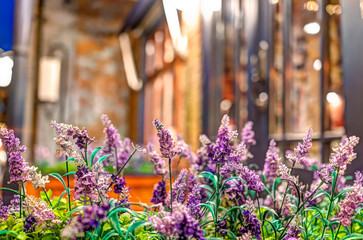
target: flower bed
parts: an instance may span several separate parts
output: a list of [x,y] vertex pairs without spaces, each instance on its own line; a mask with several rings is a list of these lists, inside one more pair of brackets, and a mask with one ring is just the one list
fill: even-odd
[[[308,157],[311,144],[312,129],[308,129],[304,138],[294,149],[286,154],[287,164],[282,162],[280,152],[273,139],[267,149],[264,170],[255,170],[248,166],[246,160],[253,157],[249,150],[255,143],[252,122],[248,122],[242,130],[240,139],[237,132],[230,129],[228,116],[223,117],[216,140],[212,142],[205,134],[200,137],[201,147],[195,154],[179,136],[175,142],[170,133],[158,120],[154,120],[154,125],[158,131],[160,153],[151,143],[145,148],[133,145],[129,139],[122,139],[106,115],[101,118],[105,126],[104,132],[106,136],[104,146],[89,150],[94,139],[88,136],[87,130],[66,124],[50,123],[55,132],[55,142],[58,146],[57,153],[58,157],[63,157],[68,172],[62,175],[54,173],[44,176],[34,167],[28,165],[21,155],[26,149],[14,136],[13,131],[5,128],[0,128],[0,137],[7,149],[11,181],[19,184],[19,189],[0,189],[16,193],[15,197],[7,207],[0,201],[0,239],[177,239],[237,239],[241,240],[254,239],[363,239],[362,205],[363,201],[363,176],[361,172],[356,172],[353,185],[347,185],[344,173],[347,167],[356,157],[354,148],[358,143],[359,137],[343,137],[340,144],[333,148],[329,164],[318,164]],[[123,177],[123,172],[136,153],[147,155],[155,167],[155,177],[147,182],[155,185],[153,193],[139,192],[130,199],[130,185],[135,188],[135,184],[128,184],[133,178]],[[314,172],[314,181],[309,185],[303,185],[294,174],[295,167],[303,167]],[[181,159],[188,159],[191,168],[173,172],[171,167],[173,163],[178,166]],[[76,170],[69,171],[70,165],[74,165]],[[49,179],[59,181],[56,186]],[[138,199],[142,200],[150,204],[141,203]],[[137,178],[142,184],[147,183]],[[30,182],[36,191],[31,189]]]

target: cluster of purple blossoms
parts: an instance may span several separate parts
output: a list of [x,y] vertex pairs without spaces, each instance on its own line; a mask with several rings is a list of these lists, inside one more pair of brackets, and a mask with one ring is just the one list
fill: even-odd
[[188,193],[188,197],[187,206],[189,210],[190,214],[192,214],[196,219],[200,219],[202,216],[201,210],[201,206],[199,206],[202,200],[201,192],[201,188],[199,184],[195,184],[192,190]]
[[124,177],[119,177],[115,175],[113,175],[112,178],[115,185],[114,186],[114,193],[119,194],[123,192],[124,192],[124,188],[126,187],[126,182]]
[[97,190],[98,186],[96,182],[95,176],[96,174],[87,167],[85,166],[78,166],[77,169],[75,176],[76,181],[74,190],[75,192],[73,199],[77,200],[84,196],[84,201],[91,200],[89,201],[94,201],[98,200]]
[[152,203],[157,204],[161,203],[161,204],[165,205],[165,201],[167,196],[166,189],[166,184],[164,180],[163,180],[159,182],[154,186],[154,188],[153,195],[151,201]]
[[228,162],[229,156],[232,152],[232,148],[230,142],[230,131],[228,127],[229,121],[229,117],[225,114],[222,119],[221,126],[219,127],[218,134],[216,141],[214,144],[210,144],[208,150],[208,155],[212,163],[217,164],[222,164]]
[[[132,151],[132,144],[130,139],[125,137],[122,141],[117,129],[111,122],[111,121],[107,115],[102,115],[101,119],[105,127],[103,131],[104,132],[106,136],[105,140],[104,145],[105,146],[102,151],[104,155],[109,154],[113,156],[114,160],[114,166],[118,172],[118,168],[124,165],[127,161]],[[110,164],[110,162],[106,160],[105,164]]]
[[244,225],[240,228],[239,232],[240,234],[251,233],[251,235],[254,235],[256,239],[261,240],[261,236],[260,238],[261,232],[261,227],[259,222],[255,214],[250,213],[249,211],[245,211],[244,213],[243,211],[244,219]]
[[256,140],[254,138],[255,134],[253,130],[252,131],[253,123],[254,122],[248,121],[248,123],[247,121],[242,129],[241,133],[241,137],[242,143],[247,146],[255,145],[256,144]]
[[110,208],[110,205],[107,203],[104,204],[102,202],[99,206],[95,204],[91,205],[87,205],[87,206],[84,210],[84,215],[82,216],[81,214],[77,216],[77,222],[81,223],[82,228],[82,232],[90,231],[96,229],[99,225],[99,223],[105,221],[107,217],[107,212]]
[[352,136],[348,138],[347,137],[343,137],[340,144],[332,149],[334,151],[333,152],[330,158],[330,162],[332,165],[340,170],[343,174],[349,164],[355,159],[357,155],[354,151],[354,147],[359,143],[359,137],[353,136]]
[[355,175],[356,178],[353,186],[353,190],[347,194],[346,198],[342,201],[339,203],[340,211],[337,217],[341,224],[346,227],[350,225],[351,225],[351,220],[354,214],[356,209],[358,208],[359,204],[363,202],[363,191],[362,193],[363,187],[362,185],[363,181],[363,176],[361,172],[356,172]]
[[200,227],[197,220],[190,214],[186,206],[180,203],[176,203],[173,206],[173,213],[162,210],[159,211],[158,215],[154,215],[148,218],[153,224],[155,229],[159,232],[173,239],[179,239],[186,240],[191,238],[194,239],[199,239],[204,240],[204,232]]
[[20,140],[15,137],[13,130],[9,130],[6,128],[0,127],[0,138],[3,142],[7,149],[8,160],[10,168],[9,171],[10,175],[10,179],[9,183],[14,182],[24,182],[31,179],[28,173],[28,164],[24,159],[22,155],[26,150],[26,146],[20,145]]
[[262,191],[263,191],[265,187],[260,178],[256,173],[254,170],[251,170],[247,167],[245,166],[241,169],[243,170],[239,173],[241,178],[245,180],[249,190]]
[[286,237],[283,239],[288,240],[296,240],[300,239],[299,234],[303,233],[299,230],[301,229],[296,226],[292,225],[290,225],[288,230],[287,233]]
[[303,143],[299,142],[297,147],[294,148],[294,151],[295,152],[286,154],[286,158],[291,162],[294,164],[300,164],[300,163],[305,161],[305,157],[306,159],[309,155],[308,151],[311,149],[312,145],[312,129],[310,128],[308,128],[303,139]]
[[37,222],[36,218],[31,214],[29,216],[25,218],[25,222],[23,227],[23,231],[26,233],[31,233],[35,231],[35,227]]
[[[185,200],[185,192],[187,187],[186,182],[188,172],[187,169],[182,169],[172,186],[172,190],[173,200],[172,198],[173,203],[176,202],[178,202],[183,203]],[[171,205],[171,195],[169,191],[169,194],[166,200],[166,205],[169,206]]]
[[39,200],[33,196],[27,196],[24,202],[27,209],[31,209],[31,215],[37,219],[37,225],[41,225],[43,223],[47,221],[51,221],[55,219],[55,215],[51,208],[48,206],[47,202]]
[[176,152],[174,148],[175,148],[175,144],[172,138],[171,134],[162,124],[158,119],[154,119],[153,123],[157,130],[157,135],[159,139],[160,151],[163,157],[170,159],[172,159],[174,156]]
[[233,179],[235,180],[228,181],[227,186],[228,184],[228,187],[225,192],[226,195],[228,200],[232,203],[236,203],[239,207],[240,206],[246,203],[245,193],[245,189],[244,185],[242,181],[237,179]]
[[270,185],[274,182],[275,178],[278,176],[280,159],[279,156],[279,148],[276,147],[276,142],[273,140],[271,140],[270,143],[268,150],[266,153],[265,163],[264,165],[263,174]]
[[3,201],[0,198],[0,222],[5,221],[6,221],[10,214],[9,209],[11,208],[8,206],[4,205]]
[[161,175],[163,176],[167,174],[168,172],[165,161],[162,159],[161,155],[156,152],[154,148],[153,144],[149,143],[147,147],[148,154],[150,158],[150,160],[154,166],[156,176],[157,175]]

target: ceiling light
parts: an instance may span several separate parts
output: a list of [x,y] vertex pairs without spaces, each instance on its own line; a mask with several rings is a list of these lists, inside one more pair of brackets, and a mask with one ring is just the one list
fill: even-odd
[[320,27],[319,23],[315,22],[311,22],[311,23],[306,24],[303,29],[304,29],[304,32],[308,34],[313,34],[311,35],[319,33],[320,29]]
[[0,74],[1,72],[0,79],[0,87],[6,87],[10,85],[12,77],[12,70],[14,63],[12,59],[8,56],[3,56],[5,57],[0,57]]

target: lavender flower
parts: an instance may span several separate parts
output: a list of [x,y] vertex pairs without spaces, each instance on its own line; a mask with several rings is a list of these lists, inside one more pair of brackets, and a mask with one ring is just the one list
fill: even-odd
[[23,227],[23,231],[26,233],[31,233],[35,231],[35,226],[37,222],[36,218],[34,216],[30,215],[27,217],[26,217],[24,226]]
[[43,222],[50,221],[55,219],[55,215],[51,208],[50,209],[47,203],[47,202],[39,200],[32,196],[27,196],[25,199],[25,204],[27,207],[27,209],[31,209],[32,213],[30,214],[37,219],[37,225],[41,225]]
[[[186,184],[187,174],[189,172],[185,169],[183,169],[179,174],[177,179],[175,181],[172,186],[173,194],[173,200],[172,198],[173,203],[176,201],[182,203],[186,200],[185,199]],[[166,200],[166,205],[169,206],[170,206],[171,202],[171,195],[169,191],[169,194]]]
[[288,160],[294,164],[296,163],[299,164],[304,161],[305,161],[305,158],[309,156],[308,150],[311,149],[312,145],[312,129],[310,128],[308,128],[304,137],[302,143],[299,142],[297,147],[294,148],[294,152],[292,153],[287,154],[286,157]]
[[115,149],[119,148],[121,145],[121,138],[116,127],[112,124],[108,116],[104,114],[101,118],[103,123],[105,126],[104,130],[102,131],[106,134],[106,138],[104,144],[103,153],[106,154],[111,154],[113,153]]
[[240,228],[239,232],[240,234],[251,233],[251,235],[254,235],[256,239],[260,240],[262,238],[260,237],[261,231],[261,227],[259,222],[255,214],[253,214],[248,211],[244,212],[243,211],[244,219],[244,225]]
[[97,186],[95,177],[95,173],[91,171],[87,167],[83,166],[77,166],[77,171],[75,175],[76,180],[74,189],[75,193],[73,197],[75,200],[79,199],[83,196],[85,198],[84,201],[91,200],[89,201],[94,201],[98,200],[97,190]]
[[279,157],[279,148],[276,147],[276,142],[273,140],[271,140],[270,143],[268,150],[266,153],[265,163],[264,165],[263,174],[270,185],[274,182],[275,179],[278,175],[280,158]]
[[263,191],[265,187],[263,183],[261,181],[259,177],[255,172],[254,170],[247,169],[249,168],[245,166],[241,169],[243,170],[239,173],[241,178],[245,180],[249,190],[262,191]]
[[164,180],[163,180],[154,185],[154,190],[153,195],[151,201],[152,203],[156,204],[163,203],[161,204],[165,205],[165,201],[167,196],[166,189],[166,184]]
[[114,191],[117,195],[118,194],[122,193],[125,187],[126,187],[126,183],[124,177],[119,177],[115,175],[113,175],[112,178],[114,182],[115,186],[114,184]]
[[5,206],[2,200],[0,198],[0,224],[2,221],[6,221],[10,214],[9,210],[10,208],[9,206]]
[[21,183],[19,182],[24,182],[30,179],[28,175],[28,164],[23,158],[22,154],[26,151],[26,147],[21,145],[19,139],[15,137],[13,130],[9,130],[0,126],[0,138],[3,142],[7,149],[8,160],[10,167],[9,171],[10,173],[10,179],[9,183],[14,182]]
[[195,184],[191,192],[189,192],[188,197],[187,206],[189,210],[189,213],[194,216],[195,219],[200,219],[202,216],[202,214],[200,210],[201,208],[202,207],[198,205],[200,204],[202,199],[201,192],[201,188],[199,184]]
[[334,151],[333,152],[330,158],[330,162],[333,166],[337,168],[342,172],[344,172],[347,166],[348,165],[355,159],[357,154],[354,152],[354,148],[359,142],[359,137],[353,136],[352,136],[348,138],[347,137],[343,137],[340,144],[332,149]]
[[107,212],[111,206],[107,203],[103,204],[99,205],[101,206],[93,205],[87,205],[87,206],[84,210],[84,215],[82,216],[81,214],[77,216],[77,221],[81,224],[83,229],[82,230],[83,232],[90,231],[96,229],[99,225],[99,223],[105,221],[107,218]]
[[167,158],[172,159],[175,154],[175,149],[174,151],[175,145],[175,144],[173,140],[169,131],[167,130],[166,129],[158,119],[154,119],[153,123],[157,130],[158,131],[157,135],[159,139],[160,149],[160,151],[163,157]]
[[165,161],[161,158],[161,155],[156,152],[153,145],[150,142],[147,147],[149,157],[150,155],[150,160],[154,166],[155,172],[155,174],[160,175],[166,175],[168,172],[167,168],[166,170],[166,165]]
[[252,131],[253,123],[254,122],[249,121],[247,122],[246,122],[242,130],[241,135],[242,143],[247,146],[255,145],[256,144],[256,140],[254,138],[255,134],[253,130]]
[[228,158],[232,151],[232,149],[230,145],[230,132],[228,128],[229,118],[226,114],[222,119],[221,124],[218,131],[218,135],[215,144],[210,144],[209,147],[209,156],[210,158],[212,163],[218,164],[222,164],[228,162]]
[[286,234],[285,240],[293,240],[297,239],[296,240],[300,239],[299,236],[300,233],[301,235],[301,231],[297,226],[291,225],[290,224],[289,229],[287,232],[287,236]]
[[204,233],[198,224],[198,222],[189,212],[186,206],[180,203],[175,203],[173,206],[173,213],[162,210],[159,211],[158,215],[154,215],[148,218],[153,224],[155,229],[159,232],[173,239],[179,239],[186,240],[190,238],[204,240]]
[[245,186],[241,180],[235,179],[233,180],[231,180],[227,182],[228,187],[225,192],[226,195],[229,202],[230,201],[231,203],[235,203],[239,206],[240,206],[246,203],[245,192]]
[[356,209],[358,208],[359,204],[363,202],[363,194],[362,192],[363,188],[362,184],[363,180],[363,177],[361,172],[356,172],[355,174],[356,178],[353,186],[353,190],[347,194],[346,198],[342,201],[339,204],[340,211],[337,217],[343,226],[347,227],[351,225],[351,221]]

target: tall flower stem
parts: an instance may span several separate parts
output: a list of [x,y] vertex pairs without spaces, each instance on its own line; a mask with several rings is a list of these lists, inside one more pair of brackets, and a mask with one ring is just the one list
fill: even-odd
[[287,230],[288,227],[297,214],[298,213],[299,213],[301,209],[305,206],[306,202],[310,200],[315,194],[320,187],[325,183],[323,182],[321,182],[315,190],[310,194],[308,198],[306,198],[304,202],[299,206],[296,212],[297,213],[293,215],[288,222],[282,232],[279,238],[279,240],[281,240],[283,236]]
[[52,208],[53,206],[47,193],[45,188],[43,186],[42,188],[49,203]]
[[263,230],[264,223],[264,219],[262,219],[261,211],[260,206],[258,193],[256,192],[255,192],[257,204],[258,204],[258,209],[261,223],[261,229],[263,240],[265,239],[264,234],[264,228]]
[[171,158],[169,158],[169,176],[170,180],[169,178],[170,186],[170,195],[171,193],[170,198],[171,196],[170,200],[171,199],[170,203],[171,213],[173,213],[172,202],[173,204],[173,198],[172,183],[172,177],[171,164],[172,160],[171,162]]
[[[67,180],[67,184],[68,192],[67,190],[68,200],[68,206],[70,212],[71,210],[71,200],[69,191],[70,187],[70,181],[68,173],[69,171],[68,162],[66,159],[66,164]],[[68,159],[68,157],[65,158]]]
[[[332,204],[334,200],[335,191],[337,180],[339,174],[336,172],[336,168],[333,172],[333,176],[332,183],[331,193],[329,203],[328,211],[326,217],[325,221],[326,220],[328,221],[329,218],[332,211]],[[321,236],[323,237],[325,233],[327,226],[325,223],[324,226],[323,231]]]
[[117,148],[115,147],[114,151],[115,153],[115,157],[116,171],[117,173],[119,170],[118,161],[117,152]]
[[114,182],[114,181],[122,171],[130,160],[135,153],[136,153],[137,149],[135,148],[133,152],[131,154],[128,159],[116,174],[111,181],[111,182],[106,190],[107,193],[110,187],[111,187]]
[[20,213],[20,218],[22,218],[22,199],[24,194],[25,196],[25,193],[22,194],[22,187],[23,183],[19,183],[19,187],[20,197],[20,206],[19,204],[20,210],[19,215]]
[[220,167],[218,163],[217,166],[217,186],[216,201],[216,205],[215,216],[216,220],[215,225],[215,237],[217,237],[217,233],[218,217],[218,212],[220,201],[219,186],[220,188],[219,184],[220,180]]
[[334,240],[338,238],[337,237],[339,233],[341,225],[341,224],[340,222],[335,236]]

